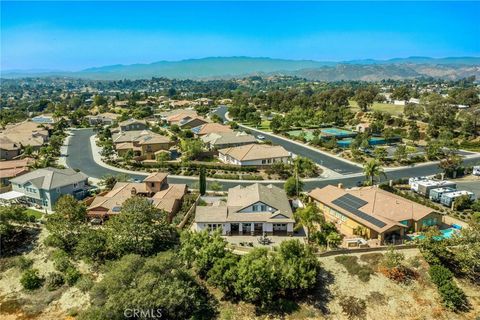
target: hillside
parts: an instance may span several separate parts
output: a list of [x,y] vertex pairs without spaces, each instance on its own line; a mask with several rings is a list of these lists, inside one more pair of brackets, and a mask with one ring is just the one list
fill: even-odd
[[351,80],[360,80],[373,81],[385,79],[402,79],[422,77],[422,76],[455,79],[471,76],[480,76],[480,58],[446,58],[438,59],[422,57],[416,57],[386,60],[360,60],[340,62],[315,61],[311,60],[294,60],[242,57],[210,57],[212,58],[193,59],[178,61],[162,61],[149,64],[115,65],[91,68],[73,72],[51,71],[32,71],[6,70],[0,75],[4,78],[39,77],[59,76],[100,80],[139,79],[148,79],[154,77],[162,77],[184,79],[214,79],[240,77],[252,75],[287,74],[320,81]]

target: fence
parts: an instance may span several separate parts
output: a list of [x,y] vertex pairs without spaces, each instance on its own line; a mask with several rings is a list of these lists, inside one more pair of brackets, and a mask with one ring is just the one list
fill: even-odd
[[[387,246],[381,246],[377,247],[370,247],[362,248],[344,249],[332,250],[319,253],[315,253],[317,257],[326,257],[330,256],[347,254],[368,252],[385,251],[387,250],[391,247]],[[418,247],[414,244],[406,244],[404,245],[398,245],[394,246],[395,251],[396,250],[411,249]]]
[[192,214],[194,214],[197,206],[200,199],[200,195],[198,195],[198,196],[195,200],[195,201],[187,212],[182,220],[177,226],[177,228],[182,229],[183,229],[185,225],[189,220]]

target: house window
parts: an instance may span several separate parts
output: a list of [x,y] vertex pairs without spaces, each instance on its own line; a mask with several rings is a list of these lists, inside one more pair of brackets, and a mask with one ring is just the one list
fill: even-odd
[[262,160],[262,164],[266,164],[266,160]]
[[259,211],[258,210],[258,206],[257,205],[253,205],[252,207],[252,211],[255,212]]
[[408,226],[408,222],[410,222],[408,220],[404,220],[399,222],[402,224]]
[[267,205],[261,205],[261,210],[262,212],[267,211],[266,206]]

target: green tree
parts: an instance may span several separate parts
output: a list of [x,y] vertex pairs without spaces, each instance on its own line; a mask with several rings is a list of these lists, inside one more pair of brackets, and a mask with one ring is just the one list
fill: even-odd
[[458,169],[459,169],[463,162],[462,157],[459,155],[453,152],[449,152],[448,154],[444,156],[444,158],[440,161],[439,166],[444,171],[447,176],[451,176],[454,178],[456,177],[456,173]]
[[181,249],[179,253],[187,264],[187,266],[193,266],[199,275],[199,276],[203,278],[207,275],[208,271],[212,268],[216,261],[224,257],[226,253],[226,241],[221,237],[219,232],[215,232],[211,235],[207,230],[202,232],[184,232],[181,236]]
[[75,248],[75,252],[76,256],[84,259],[88,262],[93,263],[102,263],[106,259],[107,255],[107,241],[104,229],[89,229],[82,234]]
[[195,139],[183,139],[181,142],[180,146],[183,152],[186,159],[193,160],[197,159],[199,155],[203,152],[203,143],[201,140]]
[[226,252],[224,257],[216,260],[215,261],[212,267],[207,274],[208,282],[218,288],[227,296],[233,296],[235,291],[235,284],[237,280],[237,274],[238,272],[237,267],[239,260],[239,256],[234,254],[230,252]]
[[371,87],[367,88],[361,88],[357,90],[355,95],[353,98],[358,104],[361,110],[365,112],[369,110],[368,109],[373,103],[378,92],[375,88]]
[[414,142],[414,143],[420,139],[420,133],[419,128],[416,122],[417,121],[411,121],[409,125],[408,138]]
[[287,179],[284,185],[284,189],[288,196],[292,197],[294,196],[298,196],[303,189],[303,182],[300,180],[292,176]]
[[373,153],[375,158],[376,159],[380,161],[384,161],[388,155],[388,153],[386,149],[381,147],[376,147]]
[[276,265],[269,256],[268,250],[264,248],[255,248],[250,252],[243,256],[238,264],[237,275],[237,280],[235,283],[235,293],[245,301],[250,302],[264,306],[268,304],[272,301],[278,290],[278,277],[279,277]]
[[279,275],[280,276],[279,281],[280,288],[283,290],[289,291],[294,294],[298,294],[302,290],[307,290],[312,288],[316,285],[318,272],[320,267],[320,263],[310,247],[303,244],[296,240],[291,240],[287,241],[282,241],[278,250],[278,255],[274,261],[278,261],[278,266],[280,270]]
[[100,182],[99,183],[100,186],[104,186],[105,188],[109,190],[113,189],[113,188],[117,182],[126,182],[130,180],[129,176],[127,174],[121,173],[116,175],[112,175],[108,174],[102,177]]
[[324,222],[324,218],[320,209],[314,203],[310,203],[303,208],[298,208],[294,214],[296,222],[296,228],[304,227],[307,234],[307,242],[310,243],[310,237],[313,232]]
[[378,160],[371,160],[364,165],[363,171],[365,175],[366,179],[366,180],[369,184],[370,185],[374,185],[375,179],[377,177],[382,176],[386,177],[386,175],[379,163]]
[[156,155],[156,161],[161,165],[159,166],[164,166],[166,162],[171,160],[171,158],[169,152],[160,152],[160,153]]
[[399,163],[400,162],[404,161],[407,157],[407,149],[405,145],[398,145],[395,150],[394,155],[395,161],[396,159]]
[[154,207],[146,198],[135,196],[128,199],[123,203],[120,214],[107,221],[105,230],[106,232],[108,246],[114,255],[120,257],[127,254],[133,253],[143,255],[150,255],[169,248],[175,243],[175,234],[171,227],[167,224],[165,212]]
[[205,167],[201,167],[200,169],[199,180],[199,187],[200,195],[205,195],[206,191],[206,178]]
[[71,195],[64,195],[57,200],[54,209],[55,213],[47,215],[46,227],[50,234],[49,238],[50,243],[68,252],[72,252],[82,234],[87,229],[86,220],[87,222],[86,206],[82,203],[78,201]]
[[125,319],[125,310],[153,310],[155,316],[167,319],[205,319],[214,318],[216,301],[205,288],[201,286],[189,272],[183,268],[181,261],[172,253],[166,252],[147,259],[137,255],[128,255],[111,264],[100,282],[96,284],[91,291],[92,303],[90,308],[80,314],[79,318],[84,320],[99,319]]

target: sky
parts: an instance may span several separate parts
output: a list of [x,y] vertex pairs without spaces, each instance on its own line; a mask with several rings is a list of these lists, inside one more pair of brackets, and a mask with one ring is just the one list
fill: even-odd
[[458,56],[480,56],[480,2],[301,2],[111,2],[23,2],[9,2],[1,0],[0,70],[57,70],[74,71],[97,66],[120,64],[149,63],[164,60],[170,61],[217,56],[242,56],[329,61],[340,61],[360,59],[384,59],[414,56],[445,57]]

